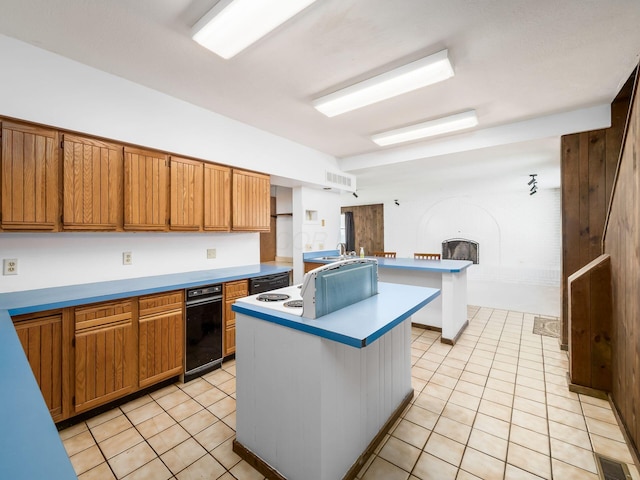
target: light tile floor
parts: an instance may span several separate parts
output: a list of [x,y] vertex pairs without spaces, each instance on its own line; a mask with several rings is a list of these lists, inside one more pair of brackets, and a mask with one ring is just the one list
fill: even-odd
[[[567,354],[559,349],[557,338],[532,334],[534,315],[487,308],[469,307],[470,325],[454,347],[440,343],[438,332],[414,328],[412,335],[412,380],[415,392],[413,401],[360,472],[358,478],[364,480],[533,479],[598,479],[594,451],[628,464],[634,480],[640,478],[608,402],[568,391],[566,382]],[[264,478],[232,452],[231,444],[235,431],[235,361],[228,361],[221,368],[186,384],[176,383],[59,432],[80,480],[99,479],[179,479],[259,479]]]

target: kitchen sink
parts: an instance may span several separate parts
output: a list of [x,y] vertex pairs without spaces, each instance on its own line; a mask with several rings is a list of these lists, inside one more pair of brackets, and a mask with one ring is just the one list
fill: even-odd
[[336,261],[345,259],[348,257],[332,256],[324,256],[319,258],[321,259],[319,260],[323,260]]

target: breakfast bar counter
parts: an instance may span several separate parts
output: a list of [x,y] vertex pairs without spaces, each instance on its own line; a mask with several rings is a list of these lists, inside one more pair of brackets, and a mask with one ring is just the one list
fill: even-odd
[[[454,344],[467,326],[467,270],[473,263],[465,260],[418,260],[411,258],[375,258],[378,262],[378,270],[379,280],[383,282],[430,287],[440,289],[442,294],[426,307],[415,314],[412,321],[416,324],[434,328],[442,331],[441,339],[443,343]],[[328,260],[322,257],[336,255],[338,251],[327,251],[323,252],[308,252],[303,254],[304,263],[326,264],[336,260]]]
[[[378,294],[318,318],[309,319],[255,303],[251,297],[238,300],[232,307],[236,314],[236,385],[237,407],[235,451],[269,478],[287,479],[330,480],[355,477],[386,432],[400,415],[413,396],[411,381],[411,317],[440,295],[438,289],[394,284],[378,283]],[[287,287],[288,294],[295,287]]]

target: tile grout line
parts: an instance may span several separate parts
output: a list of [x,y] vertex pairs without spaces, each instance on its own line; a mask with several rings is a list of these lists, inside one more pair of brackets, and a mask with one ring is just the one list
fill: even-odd
[[[457,465],[453,465],[457,468],[456,478],[461,470],[467,472],[461,468],[463,458],[465,453],[468,446],[468,439],[469,441],[468,437],[463,447],[462,455],[460,460],[460,464],[456,466]],[[446,404],[441,413],[439,415],[438,413],[438,418],[434,424],[434,428],[429,435],[426,442],[425,441],[425,448],[427,444],[432,435],[435,431],[435,428],[442,417],[442,413],[446,407]],[[482,331],[478,337],[479,340],[482,336],[482,332],[483,333],[489,323],[490,317],[485,323],[483,328]],[[454,386],[446,401],[447,403],[459,381],[460,377],[459,376]],[[440,363],[440,367],[441,366],[455,346],[452,346],[444,357],[443,362]],[[473,421],[471,425],[471,429],[473,430],[473,426],[477,417],[478,412],[477,408],[473,417]],[[473,353],[476,349],[478,341],[476,341],[476,342],[469,357],[470,358]],[[487,374],[483,388],[484,389],[486,388],[486,384],[488,380],[489,376]],[[411,472],[408,473],[413,474],[415,470],[415,468],[417,464],[417,459]],[[473,315],[472,319],[476,317],[476,316],[481,310],[481,308],[476,311],[477,312]],[[465,364],[465,368],[469,362],[468,358]],[[495,352],[493,352],[493,356],[495,359]],[[424,449],[423,447],[423,452],[428,453]],[[434,373],[434,374],[437,373],[437,369]],[[494,360],[492,358],[492,365]],[[480,397],[480,402],[482,399],[482,397]],[[491,368],[492,367],[489,367],[489,372]],[[442,460],[446,462],[446,460],[440,459]],[[462,371],[464,372],[464,368]],[[471,435],[471,431],[470,434],[468,435]],[[484,390],[483,391],[484,394]]]
[[[162,454],[163,455],[168,452],[187,441],[191,438],[199,445],[204,449],[206,453],[196,459],[188,465],[178,472],[174,473],[171,469],[161,457],[157,450],[151,445],[146,437],[142,433],[138,428],[138,425],[134,424],[127,414],[127,412],[122,411],[121,407],[117,407],[121,412],[121,414],[125,416],[132,426],[141,437],[143,440],[135,445],[136,446],[143,442],[149,446],[156,456],[156,457],[141,465],[132,471],[126,474],[125,477],[131,474],[147,465],[157,458],[158,458],[171,474],[171,478],[176,478],[176,476],[207,455],[211,455],[217,463],[219,463],[225,471],[225,473],[230,473],[230,471],[216,459],[212,456],[210,451],[195,438],[195,436],[188,432],[190,438],[188,438],[174,446]],[[181,422],[175,419],[157,400],[157,398],[161,398],[175,392],[172,392],[167,394],[160,397],[155,398],[150,395],[151,401],[132,410],[130,411],[134,411],[138,409],[137,408],[141,408],[149,404],[154,403],[175,422],[175,424],[181,426],[179,427],[185,429],[181,424]],[[93,435],[91,429],[87,424],[87,427],[95,441],[102,455],[113,474],[116,479],[121,480],[116,474],[113,470],[110,463],[99,444]],[[200,405],[203,409],[208,411],[208,407],[203,404],[197,400],[190,394],[186,392],[178,385],[174,383],[177,389],[174,391],[179,391],[183,393]],[[217,385],[215,385],[204,378],[201,378],[205,381],[212,387],[222,392],[225,396],[217,401],[221,401],[226,398],[234,398],[229,394],[219,389]],[[223,419],[218,417],[212,413],[217,420],[217,421],[221,422],[231,429],[231,427],[225,423]],[[172,427],[168,427],[160,432],[156,433],[157,436],[166,430]],[[224,371],[235,378],[235,376],[226,371],[221,368],[220,371]],[[189,416],[184,419],[189,418],[196,414],[195,413]],[[118,455],[114,455],[113,459],[114,458]],[[143,421],[138,424],[144,423]]]
[[544,342],[540,334],[540,339],[542,346],[542,369],[545,392],[545,408],[548,439],[549,456],[550,470],[551,479],[553,479],[553,455],[551,443],[551,428],[550,424],[549,411],[549,401],[547,389],[547,379],[546,364],[545,349]]

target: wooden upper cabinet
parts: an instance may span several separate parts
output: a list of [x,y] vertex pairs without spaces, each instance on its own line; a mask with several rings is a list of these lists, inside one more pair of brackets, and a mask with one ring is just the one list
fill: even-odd
[[171,201],[170,230],[179,230],[198,231],[202,229],[203,217],[203,162],[199,161],[180,158],[172,156],[170,160],[171,178],[170,182],[171,188]]
[[270,231],[270,179],[269,175],[233,169],[232,174],[232,230],[241,231]]
[[64,229],[83,230],[120,230],[122,226],[123,152],[122,146],[79,136],[63,134],[63,225]]
[[169,171],[168,156],[162,153],[124,147],[124,230],[166,230],[167,226],[169,186]]
[[230,231],[231,213],[230,207],[231,201],[231,169],[223,166],[208,163],[204,163],[204,230],[209,231]]
[[2,181],[0,188],[2,207],[1,227],[7,230],[57,230],[59,226],[59,160],[58,135],[56,131],[10,122],[2,122],[2,149],[0,177]]

